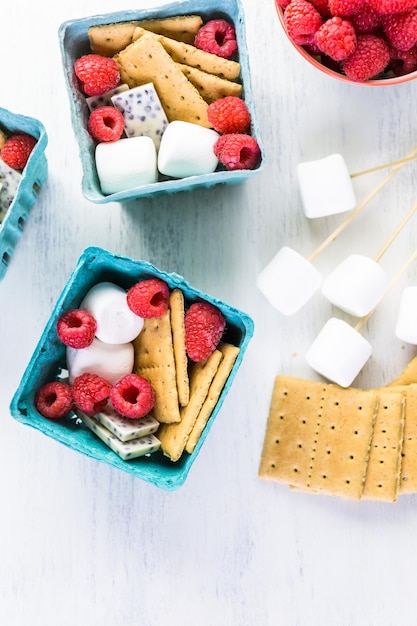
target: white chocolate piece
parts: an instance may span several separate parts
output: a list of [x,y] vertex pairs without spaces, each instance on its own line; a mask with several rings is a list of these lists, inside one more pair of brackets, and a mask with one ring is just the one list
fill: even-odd
[[18,187],[22,177],[21,173],[11,168],[0,159],[0,181],[1,185],[0,192],[0,222],[2,221],[14,199],[18,189]]
[[112,96],[129,90],[129,86],[126,84],[122,84],[117,87],[99,96],[91,96],[86,98],[86,102],[88,107],[91,112],[96,109],[105,106],[113,106]]
[[164,132],[168,125],[168,120],[165,113],[158,96],[153,83],[148,83],[133,88],[124,93],[118,94],[111,97],[112,104],[122,113],[125,121],[125,133],[128,138],[133,137],[146,135],[152,138],[158,151],[160,145],[161,139]]
[[401,295],[398,313],[395,330],[395,334],[398,339],[412,345],[417,345],[417,286],[411,286],[404,289]]
[[120,441],[117,437],[101,424],[93,417],[88,416],[77,409],[77,414],[88,428],[102,441],[121,458],[126,461],[156,452],[160,447],[160,441],[152,434],[125,442]]
[[158,178],[157,163],[157,154],[155,144],[150,137],[140,136],[141,137],[123,138],[116,141],[99,143],[96,147],[95,154],[96,166],[101,188],[104,194],[111,194],[132,189],[157,182]]
[[372,354],[372,348],[369,342],[364,338],[351,326],[342,320],[335,318],[331,318],[326,323],[306,354],[306,361],[311,368],[329,380],[343,387],[349,387]]
[[97,323],[96,337],[103,342],[111,344],[124,344],[133,341],[139,334],[143,327],[144,320],[133,312],[129,307],[127,303],[127,292],[119,286],[107,281],[95,284],[88,292],[82,301],[79,308],[87,311],[93,316]]
[[337,214],[353,210],[357,203],[350,175],[343,157],[339,154],[334,154],[319,160],[311,161],[298,164],[297,169],[297,174],[303,208],[306,218],[318,218]]
[[322,294],[335,306],[354,316],[362,317],[371,312],[381,300],[387,288],[387,277],[385,272],[378,263],[366,256],[354,254],[346,258],[340,265],[336,267],[324,281],[322,287]]
[[193,123],[177,120],[168,124],[162,138],[158,155],[158,168],[161,173],[170,177],[179,178],[213,173],[219,163],[213,149],[219,135],[216,131]]
[[288,316],[294,314],[308,302],[320,287],[323,279],[321,274],[308,260],[291,248],[283,247],[262,271],[257,278],[257,286],[273,307],[283,314]]
[[124,442],[143,437],[155,433],[158,429],[160,424],[153,416],[149,414],[141,418],[134,419],[121,416],[109,403],[102,411],[94,416],[96,420],[110,431],[120,440]]
[[105,343],[95,338],[90,346],[82,349],[75,349],[71,347],[66,347],[66,359],[69,376],[69,381],[71,385],[75,378],[85,373],[90,373],[98,375],[102,377],[112,384],[116,383],[119,379],[133,372],[134,358],[134,350],[133,343],[125,343],[117,344]]

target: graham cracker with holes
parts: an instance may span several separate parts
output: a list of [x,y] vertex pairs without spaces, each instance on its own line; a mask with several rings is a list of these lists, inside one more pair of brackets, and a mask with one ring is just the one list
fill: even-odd
[[162,317],[145,319],[143,329],[133,342],[135,354],[133,372],[148,379],[154,389],[156,399],[152,414],[161,423],[174,423],[180,421],[180,416],[175,363],[170,316],[169,308]]
[[405,396],[399,392],[381,390],[379,394],[379,403],[373,433],[365,481],[361,500],[373,500],[389,502],[395,502],[398,496],[401,468],[405,410]]
[[184,295],[180,289],[176,288],[170,293],[169,303],[171,314],[171,323],[177,382],[178,394],[179,402],[181,406],[186,406],[189,401],[189,388],[188,361],[185,344],[185,314]]

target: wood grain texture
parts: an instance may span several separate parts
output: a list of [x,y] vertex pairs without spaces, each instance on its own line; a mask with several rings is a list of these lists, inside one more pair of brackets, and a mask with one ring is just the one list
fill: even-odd
[[[405,156],[415,144],[415,83],[386,88],[344,85],[319,73],[296,54],[280,29],[273,2],[243,0],[257,114],[268,161],[265,171],[241,185],[213,188],[124,205],[94,205],[83,198],[77,145],[72,132],[57,38],[58,27],[65,20],[123,9],[113,0],[54,2],[22,0],[2,6],[1,64],[2,82],[0,106],[41,119],[48,132],[49,177],[21,237],[0,290],[2,317],[0,328],[0,497],[0,622],[9,626],[114,626],[278,626],[413,626],[417,609],[415,585],[417,497],[404,495],[394,504],[353,502],[293,492],[281,485],[259,481],[257,474],[273,382],[277,374],[315,378],[303,359],[307,349],[333,310],[319,294],[297,315],[286,319],[271,308],[256,288],[256,276],[284,243],[307,255],[334,229],[341,217],[307,221],[302,213],[295,172],[297,162],[342,152],[352,173]],[[11,419],[8,406],[56,299],[83,249],[91,244],[147,261],[186,277],[191,284],[248,312],[255,321],[255,332],[238,375],[183,488],[170,494],[81,456]],[[351,251],[373,256],[415,200],[415,164],[410,163],[314,263],[326,274]],[[386,298],[362,330],[375,352],[354,384],[379,386],[398,376],[416,350],[394,339],[394,326],[401,286],[417,281],[415,265]],[[381,261],[391,278],[416,246],[417,220],[414,216]],[[354,180],[359,200],[383,178],[384,171]],[[140,7],[157,5],[157,0],[141,0]]]

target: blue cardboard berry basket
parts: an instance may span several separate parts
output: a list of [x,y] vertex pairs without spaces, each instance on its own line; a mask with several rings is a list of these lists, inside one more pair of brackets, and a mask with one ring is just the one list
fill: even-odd
[[45,151],[48,141],[47,134],[42,123],[33,118],[13,113],[6,109],[0,107],[0,127],[10,134],[18,132],[28,133],[36,138],[37,142],[24,169],[14,198],[3,219],[0,223],[0,280],[4,277],[18,240],[22,233],[24,225],[28,218],[32,207],[36,201],[39,190],[46,180],[48,168]]
[[[165,490],[175,490],[183,484],[205,440],[237,373],[254,330],[253,321],[247,314],[191,286],[179,275],[159,270],[150,263],[113,254],[101,248],[89,247],[81,255],[54,307],[41,337],[10,404],[11,415],[21,423],[36,429],[45,435],[84,455],[123,471]],[[60,420],[47,419],[39,414],[34,403],[36,391],[46,383],[56,379],[62,369],[66,368],[65,347],[56,334],[56,323],[61,314],[70,308],[77,308],[85,295],[96,283],[104,281],[112,282],[127,289],[138,281],[156,276],[165,281],[170,289],[181,288],[187,306],[196,301],[205,300],[218,307],[226,317],[226,328],[223,339],[239,347],[240,351],[217,403],[192,455],[184,452],[178,462],[172,462],[159,451],[145,457],[127,461],[122,460],[78,420],[70,416]]]
[[[252,92],[249,59],[246,41],[244,12],[240,0],[181,0],[181,1],[145,10],[130,10],[66,21],[59,27],[58,36],[67,90],[69,96],[72,126],[79,148],[79,152],[82,164],[82,192],[87,199],[95,203],[106,203],[116,201],[127,201],[145,197],[155,196],[162,193],[174,193],[180,191],[189,191],[199,187],[210,187],[220,183],[227,184],[240,183],[260,172],[265,164],[264,149],[260,138],[258,124],[255,111],[255,100]],[[184,178],[165,180],[163,176],[158,182],[121,192],[106,195],[102,193],[95,164],[95,143],[86,129],[89,114],[84,95],[79,91],[77,78],[74,73],[74,64],[77,58],[90,52],[88,33],[90,26],[191,14],[200,14],[204,22],[213,19],[225,19],[234,23],[239,53],[238,60],[241,68],[240,79],[243,87],[242,94],[251,115],[251,124],[250,133],[258,142],[261,152],[260,162],[255,169],[228,171],[219,168],[215,173]]]

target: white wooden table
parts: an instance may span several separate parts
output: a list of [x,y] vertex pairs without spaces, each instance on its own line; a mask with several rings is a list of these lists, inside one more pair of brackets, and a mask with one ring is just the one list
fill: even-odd
[[[48,130],[49,177],[21,237],[0,290],[2,317],[0,327],[0,499],[0,622],[6,626],[113,626],[399,626],[416,624],[417,497],[404,495],[394,504],[362,503],[292,492],[282,484],[261,482],[257,475],[273,381],[278,373],[317,379],[305,362],[304,353],[326,320],[335,312],[319,293],[295,316],[286,318],[272,308],[255,286],[256,276],[282,245],[291,245],[304,254],[310,253],[341,220],[341,216],[310,221],[303,216],[295,175],[297,162],[342,152],[352,172],[400,158],[417,143],[415,106],[417,87],[413,82],[394,87],[349,86],[320,74],[296,54],[280,30],[273,2],[244,1],[256,109],[269,164],[262,173],[243,184],[145,200],[129,205],[94,205],[83,198],[80,188],[81,169],[70,121],[57,37],[58,26],[67,19],[137,7],[108,0],[54,2],[24,0],[2,6],[0,43],[2,76],[0,106],[40,119]],[[73,452],[12,419],[8,407],[56,299],[83,249],[94,244],[183,275],[190,283],[248,312],[255,321],[256,330],[237,378],[184,486],[171,494]],[[410,163],[316,261],[317,266],[326,273],[350,251],[374,255],[416,198],[416,165]],[[398,375],[416,350],[396,340],[394,330],[400,290],[417,279],[414,265],[381,304],[362,331],[374,347],[373,355],[354,385],[381,385]],[[380,262],[392,277],[416,245],[417,217],[412,220]],[[385,175],[379,172],[354,181],[359,199],[364,197]],[[139,6],[153,6],[156,2],[142,0]]]

